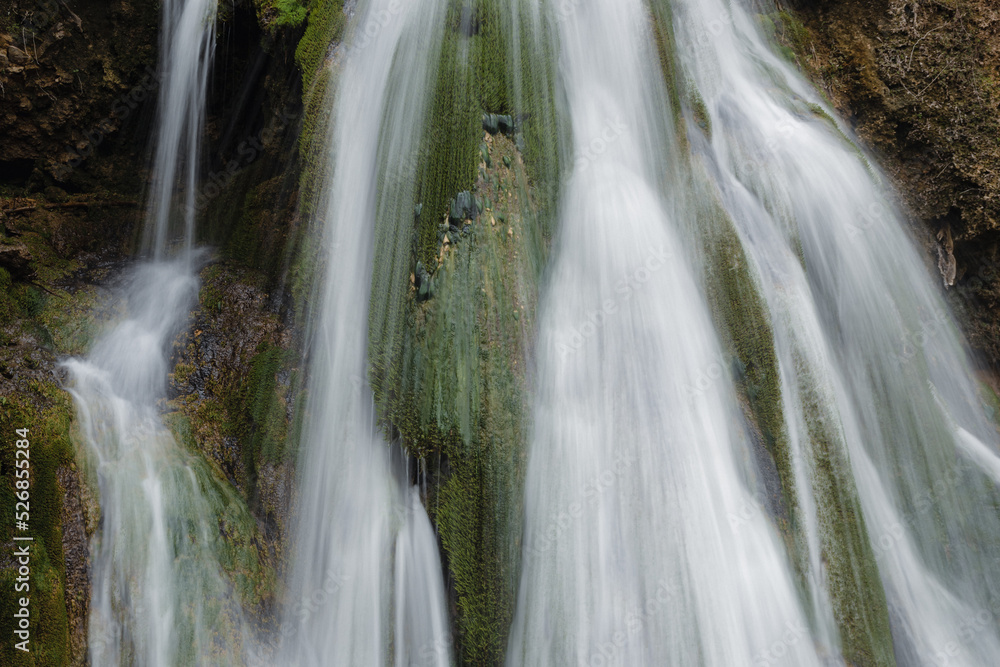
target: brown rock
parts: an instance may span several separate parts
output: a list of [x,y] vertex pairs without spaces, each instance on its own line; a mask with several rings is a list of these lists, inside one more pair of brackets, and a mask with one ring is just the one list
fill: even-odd
[[0,245],[0,267],[6,269],[15,280],[28,280],[34,278],[35,272],[31,265],[33,259],[26,245],[22,243],[10,245]]
[[89,550],[89,536],[86,519],[87,490],[74,466],[62,465],[55,471],[63,494],[61,514],[63,551],[65,560],[66,587],[65,596],[70,639],[71,664],[86,664],[87,632],[91,590]]
[[11,62],[20,65],[24,65],[30,62],[30,57],[22,50],[12,45],[7,47],[7,55],[10,61]]

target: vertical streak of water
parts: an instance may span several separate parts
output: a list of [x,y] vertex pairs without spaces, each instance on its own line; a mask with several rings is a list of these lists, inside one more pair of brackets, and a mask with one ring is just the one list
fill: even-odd
[[729,388],[720,383],[695,396],[685,390],[684,381],[709,369],[720,356],[717,340],[676,231],[671,202],[663,194],[664,175],[675,169],[677,157],[669,127],[669,104],[659,73],[648,13],[641,0],[563,3],[559,19],[562,78],[572,130],[575,165],[562,197],[561,225],[542,309],[536,405],[526,484],[526,529],[519,600],[507,658],[510,665],[745,665],[778,641],[796,665],[819,665],[778,536],[761,513],[736,528],[727,520],[749,504],[757,482],[746,460],[748,442]]
[[[163,3],[161,62],[158,120],[147,225],[144,231],[144,250],[157,259],[163,259],[177,217],[181,217],[185,253],[190,256],[194,238],[195,202],[201,139],[204,124],[208,76],[214,55],[216,4],[210,0],[168,0]],[[183,201],[177,200],[179,191]]]
[[312,298],[309,406],[303,441],[293,567],[284,620],[283,664],[381,666],[394,661],[398,665],[449,665],[450,653],[441,568],[432,528],[416,493],[406,488],[405,473],[391,460],[389,447],[376,428],[371,392],[366,381],[367,316],[372,270],[372,250],[380,183],[411,181],[403,170],[410,169],[417,149],[443,21],[444,2],[432,0],[404,3],[393,0],[371,0],[358,6],[354,39],[348,38],[347,56],[334,62],[338,91],[327,146],[331,175],[318,208],[325,225],[322,250],[327,268]]
[[[207,80],[214,48],[216,0],[164,0],[162,12],[161,80],[151,189],[143,249],[154,261],[140,266],[129,276],[123,296],[126,314],[101,337],[87,357],[66,362],[83,435],[95,468],[102,512],[101,526],[93,541],[93,584],[89,642],[91,663],[99,665],[140,664],[150,666],[240,664],[241,618],[218,563],[218,519],[204,488],[205,466],[182,449],[161,419],[158,403],[165,398],[170,340],[182,329],[196,297],[198,284],[193,264],[194,196],[205,110]],[[178,258],[166,259],[174,219],[183,218],[183,245]]]
[[[781,369],[784,408],[805,489],[815,488],[819,471],[815,463],[816,436],[806,426],[822,411],[836,432],[832,445],[847,460],[864,512],[852,520],[865,527],[887,596],[897,665],[988,665],[1000,656],[1000,564],[995,555],[1000,544],[1000,519],[997,515],[997,437],[984,412],[962,342],[934,284],[887,196],[882,180],[825,110],[822,100],[762,41],[752,16],[738,4],[716,0],[674,1],[678,47],[683,68],[701,95],[711,119],[711,136],[693,141],[752,263],[774,327],[775,349]],[[837,507],[820,506],[810,521],[814,532]],[[818,387],[819,405],[802,394],[802,387]]]

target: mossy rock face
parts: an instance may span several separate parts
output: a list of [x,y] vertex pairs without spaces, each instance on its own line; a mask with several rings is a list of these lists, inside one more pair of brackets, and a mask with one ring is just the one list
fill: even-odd
[[[765,469],[773,465],[778,481],[777,488],[768,488],[767,506],[782,534],[804,601],[809,599],[812,586],[827,588],[840,634],[842,653],[851,665],[895,665],[887,602],[868,534],[838,418],[827,407],[836,403],[832,395],[824,394],[802,357],[797,355],[790,376],[798,379],[793,394],[798,396],[807,431],[798,436],[807,443],[805,454],[810,477],[806,480],[797,479],[784,414],[787,388],[782,386],[769,309],[760,292],[754,269],[746,256],[736,229],[718,202],[699,214],[704,235],[709,302],[724,346],[734,363],[732,373],[741,402],[756,431],[760,433],[770,457]],[[824,565],[823,581],[808,581],[808,551],[798,499],[800,483],[813,494],[818,513],[820,557]],[[699,201],[715,202],[713,195],[701,185],[693,189],[703,194]],[[705,183],[704,173],[697,183]]]
[[458,647],[461,664],[500,664],[504,652],[517,582],[526,411],[525,351],[534,325],[535,287],[544,250],[521,157],[510,139],[499,134],[486,140],[493,168],[483,168],[471,194],[484,206],[476,219],[442,233],[434,263],[434,295],[421,302],[415,283],[409,286],[406,300],[410,325],[405,334],[401,392],[389,395],[387,421],[401,433],[411,455],[431,463],[429,508],[442,540],[445,561],[456,596]]
[[[427,461],[427,506],[440,534],[455,609],[457,659],[462,664],[502,664],[517,583],[525,429],[525,364],[528,342],[534,327],[535,291],[542,270],[558,184],[557,126],[553,91],[550,27],[530,24],[530,12],[518,13],[517,25],[504,3],[483,0],[475,3],[450,2],[421,148],[415,158],[416,191],[397,186],[391,176],[408,170],[392,169],[380,185],[369,324],[369,376],[380,421],[391,439],[398,435],[411,456]],[[518,119],[508,134],[483,131],[483,119],[493,113]],[[519,31],[520,54],[511,49],[514,31]]]
[[[63,665],[80,656],[81,646],[78,636],[70,637],[70,627],[85,623],[85,611],[75,607],[73,618],[68,617],[65,595],[86,595],[85,583],[74,577],[71,588],[67,588],[65,553],[86,554],[86,535],[78,533],[64,537],[62,528],[64,489],[60,482],[60,472],[72,465],[73,449],[70,440],[70,428],[73,412],[69,397],[59,388],[55,371],[55,351],[40,339],[51,341],[52,337],[37,318],[47,309],[47,301],[52,297],[35,288],[11,283],[8,273],[0,269],[0,293],[6,316],[2,326],[5,342],[0,349],[0,515],[0,541],[12,547],[30,543],[30,574],[27,592],[5,595],[0,603],[3,614],[0,626],[9,638],[14,637],[16,602],[22,596],[30,599],[30,654],[22,654],[8,639],[0,650],[4,664]],[[8,592],[13,592],[18,578],[18,563],[11,557],[0,569],[0,581]],[[27,530],[15,530],[18,494],[26,490],[29,494]],[[30,461],[27,489],[20,488],[26,480],[17,477],[19,459]],[[27,460],[17,443],[25,434],[29,443]],[[13,542],[13,536],[31,536],[32,542]]]
[[[63,492],[57,474],[61,466],[70,465],[73,455],[68,432],[73,410],[68,399],[54,383],[32,379],[15,392],[0,394],[0,466],[3,472],[0,482],[0,517],[4,521],[0,531],[0,542],[17,546],[24,544],[12,541],[14,536],[31,536],[29,589],[21,594],[7,594],[0,603],[0,628],[10,638],[14,638],[16,602],[22,595],[30,599],[30,655],[16,651],[9,638],[0,650],[5,664],[46,665],[67,665],[71,658],[69,627],[65,600],[66,580],[62,527]],[[30,447],[29,529],[25,531],[15,530],[16,489],[17,429],[26,429]],[[0,569],[0,581],[8,592],[13,592],[19,577],[15,560],[9,559],[8,564]]]
[[293,453],[286,448],[291,420],[300,391],[298,355],[293,349],[293,339],[282,321],[282,293],[268,290],[266,275],[231,263],[214,263],[202,271],[199,304],[193,315],[192,327],[175,340],[175,364],[170,379],[172,397],[169,406],[183,418],[188,434],[184,437],[213,464],[214,469],[237,489],[274,542],[267,547],[280,552],[280,539],[286,529]]
[[[380,417],[389,437],[399,434],[411,456],[428,461],[428,507],[440,533],[457,609],[457,650],[461,664],[498,664],[502,659],[516,586],[524,437],[524,375],[526,342],[534,324],[535,288],[545,253],[547,220],[538,214],[538,190],[529,179],[523,157],[510,136],[485,134],[481,129],[483,110],[475,100],[448,92],[453,123],[432,118],[422,154],[455,155],[456,146],[466,145],[473,173],[465,180],[445,186],[426,175],[419,190],[406,198],[406,190],[383,184],[378,212],[369,332],[370,379]],[[444,47],[441,69],[470,68],[468,62],[456,64]],[[427,183],[437,183],[441,200],[428,200]],[[456,28],[446,40],[477,40]],[[420,163],[422,169],[449,162],[447,158]],[[453,127],[469,141],[454,143]],[[414,245],[397,243],[412,232]],[[460,21],[461,13],[452,12],[448,20]],[[388,200],[402,193],[406,201]],[[437,91],[444,78],[439,69]]]
[[812,485],[818,507],[822,558],[826,567],[825,580],[840,631],[842,653],[849,664],[864,665],[895,666],[895,659],[887,602],[853,477],[839,425],[826,406],[832,403],[830,396],[823,396],[811,381],[808,369],[803,364],[797,369],[800,380],[800,393],[811,443]]
[[[127,246],[132,215],[122,216],[114,206],[92,205],[93,197],[75,197],[54,202],[45,197],[0,198],[0,209],[21,209],[3,217],[3,244],[14,242],[25,245],[31,255],[30,283],[13,279],[7,271],[0,268],[0,429],[0,486],[5,519],[0,538],[10,545],[14,518],[16,428],[29,428],[31,471],[29,536],[33,536],[31,597],[31,654],[14,653],[9,642],[3,646],[1,663],[48,665],[83,664],[86,654],[90,585],[88,568],[90,536],[97,527],[99,512],[94,494],[77,471],[71,433],[75,413],[69,395],[63,391],[57,361],[61,356],[83,354],[101,330],[101,320],[115,313],[98,309],[106,292],[101,286],[119,267],[117,250]],[[14,587],[14,570],[6,567],[0,574],[6,586]],[[13,607],[4,607],[3,626],[10,633]],[[105,201],[122,196],[104,192]],[[50,205],[73,204],[69,209]],[[6,231],[17,237],[6,239]],[[14,602],[7,596],[2,603]]]
[[[773,470],[777,476],[778,486],[767,489],[766,503],[783,535],[790,560],[802,584],[807,565],[805,537],[802,533],[797,487],[783,409],[782,388],[770,317],[756,281],[755,271],[748,261],[735,228],[720,204],[702,183],[693,189],[705,195],[700,199],[709,203],[705,210],[699,212],[700,227],[704,232],[707,291],[712,314],[728,361],[720,371],[726,375],[732,375],[742,407],[767,451],[765,470]],[[700,391],[695,385],[690,391]]]
[[992,0],[972,0],[962,3],[891,0],[845,0],[836,2],[798,2],[791,21],[773,17],[775,39],[795,54],[795,59],[820,86],[842,117],[850,118],[853,130],[880,158],[911,216],[920,222],[916,232],[935,262],[940,249],[956,260],[956,283],[949,293],[951,305],[964,322],[972,346],[983,353],[995,369],[1000,363],[1000,273],[995,250],[1000,233],[1000,118],[995,110],[1000,104],[1000,49],[995,38],[1000,22]]
[[302,74],[302,88],[308,96],[316,94],[315,85],[320,80],[318,76],[332,44],[339,41],[343,33],[345,22],[342,0],[310,0],[308,4],[308,19],[304,33],[298,44],[295,54],[295,60]]

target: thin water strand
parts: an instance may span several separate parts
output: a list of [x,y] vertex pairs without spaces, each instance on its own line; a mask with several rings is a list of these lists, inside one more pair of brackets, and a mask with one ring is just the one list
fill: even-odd
[[378,186],[386,169],[409,163],[416,151],[443,18],[443,2],[431,0],[402,4],[389,0],[374,0],[357,7],[354,26],[379,25],[374,34],[348,36],[346,49],[338,51],[329,65],[337,78],[333,118],[329,131],[326,169],[331,173],[318,206],[327,227],[318,230],[327,270],[314,289],[310,322],[311,358],[310,398],[302,446],[293,565],[283,625],[282,664],[299,665],[423,665],[443,667],[451,663],[448,626],[444,595],[439,556],[426,513],[409,485],[403,464],[392,459],[390,448],[376,428],[371,390],[366,381],[367,323]]

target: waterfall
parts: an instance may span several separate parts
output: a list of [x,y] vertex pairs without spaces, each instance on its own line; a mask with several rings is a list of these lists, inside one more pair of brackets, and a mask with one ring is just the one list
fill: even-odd
[[540,317],[534,421],[527,472],[522,577],[507,659],[510,665],[585,665],[987,665],[998,656],[997,441],[959,335],[880,175],[811,87],[761,38],[757,18],[737,2],[715,0],[562,2],[557,9],[566,118],[571,125],[573,168],[563,188],[560,222]]
[[[138,664],[150,666],[244,664],[241,612],[219,564],[219,505],[231,501],[225,493],[213,489],[206,463],[183,449],[161,418],[160,401],[165,400],[171,339],[183,329],[197,296],[196,256],[192,249],[195,213],[193,204],[205,110],[206,86],[214,48],[216,2],[212,0],[165,0],[163,4],[159,102],[151,188],[143,249],[151,258],[127,274],[121,291],[122,315],[99,339],[87,357],[65,362],[81,428],[100,493],[101,523],[91,545],[93,586],[89,633],[90,662],[96,665]],[[179,231],[182,239],[177,252],[171,257],[169,243]]]
[[[724,207],[746,254],[754,282],[767,307],[781,383],[781,403],[796,483],[815,515],[803,520],[817,536],[809,554],[814,585],[834,588],[833,605],[843,627],[855,620],[874,628],[876,621],[851,616],[843,579],[860,568],[838,562],[833,523],[844,519],[821,471],[829,449],[844,462],[843,476],[856,484],[863,522],[886,597],[896,663],[903,665],[986,665],[1000,655],[997,613],[1000,609],[1000,565],[995,556],[1000,530],[996,504],[997,433],[988,419],[961,339],[882,179],[831,115],[824,103],[790,66],[771,53],[750,16],[737,3],[674,1],[678,50],[684,71],[700,93],[711,119],[711,137],[693,131],[694,158]],[[864,656],[861,639],[842,627],[840,641],[849,662]],[[890,664],[894,656],[882,655],[876,664]],[[815,432],[820,421],[826,434]]]
[[321,147],[304,151],[304,216],[310,223],[299,268],[312,282],[305,306],[306,387],[290,538],[277,644],[265,651],[230,581],[223,513],[246,509],[203,459],[176,439],[164,417],[171,346],[197,301],[196,198],[217,12],[216,0],[163,0],[159,104],[142,260],[120,280],[117,313],[86,358],[64,362],[87,454],[84,472],[98,485],[102,517],[92,542],[91,665],[239,665],[447,667],[457,662],[520,665],[760,667],[992,665],[1000,654],[1000,437],[960,332],[884,176],[826,102],[763,35],[773,7],[755,0],[370,0],[270,5],[300,19],[322,9],[345,14],[316,20],[347,30],[325,53],[306,115]]
[[658,59],[645,8],[639,0],[580,4],[560,22],[564,86],[576,160],[563,196],[560,226],[540,318],[537,394],[526,489],[526,521],[521,589],[508,655],[509,664],[652,665],[740,665],[787,636],[787,655],[797,665],[820,665],[777,531],[758,513],[736,531],[728,519],[753,502],[755,477],[743,454],[750,442],[731,392],[720,382],[693,396],[684,381],[710,369],[722,353],[676,226],[682,210],[670,193],[673,183],[665,167],[675,160],[668,97],[656,65]]
[[[377,429],[371,391],[367,381],[367,318],[372,270],[375,213],[381,188],[387,183],[412,183],[410,170],[417,149],[443,20],[444,3],[438,0],[401,3],[391,0],[372,0],[357,7],[354,28],[329,65],[336,90],[327,148],[320,161],[328,162],[329,180],[323,187],[317,218],[326,224],[318,231],[325,270],[314,289],[310,311],[310,378],[307,422],[302,440],[293,563],[283,626],[282,665],[450,665],[450,639],[440,562],[433,530],[402,463]],[[401,202],[413,193],[400,193]]]

